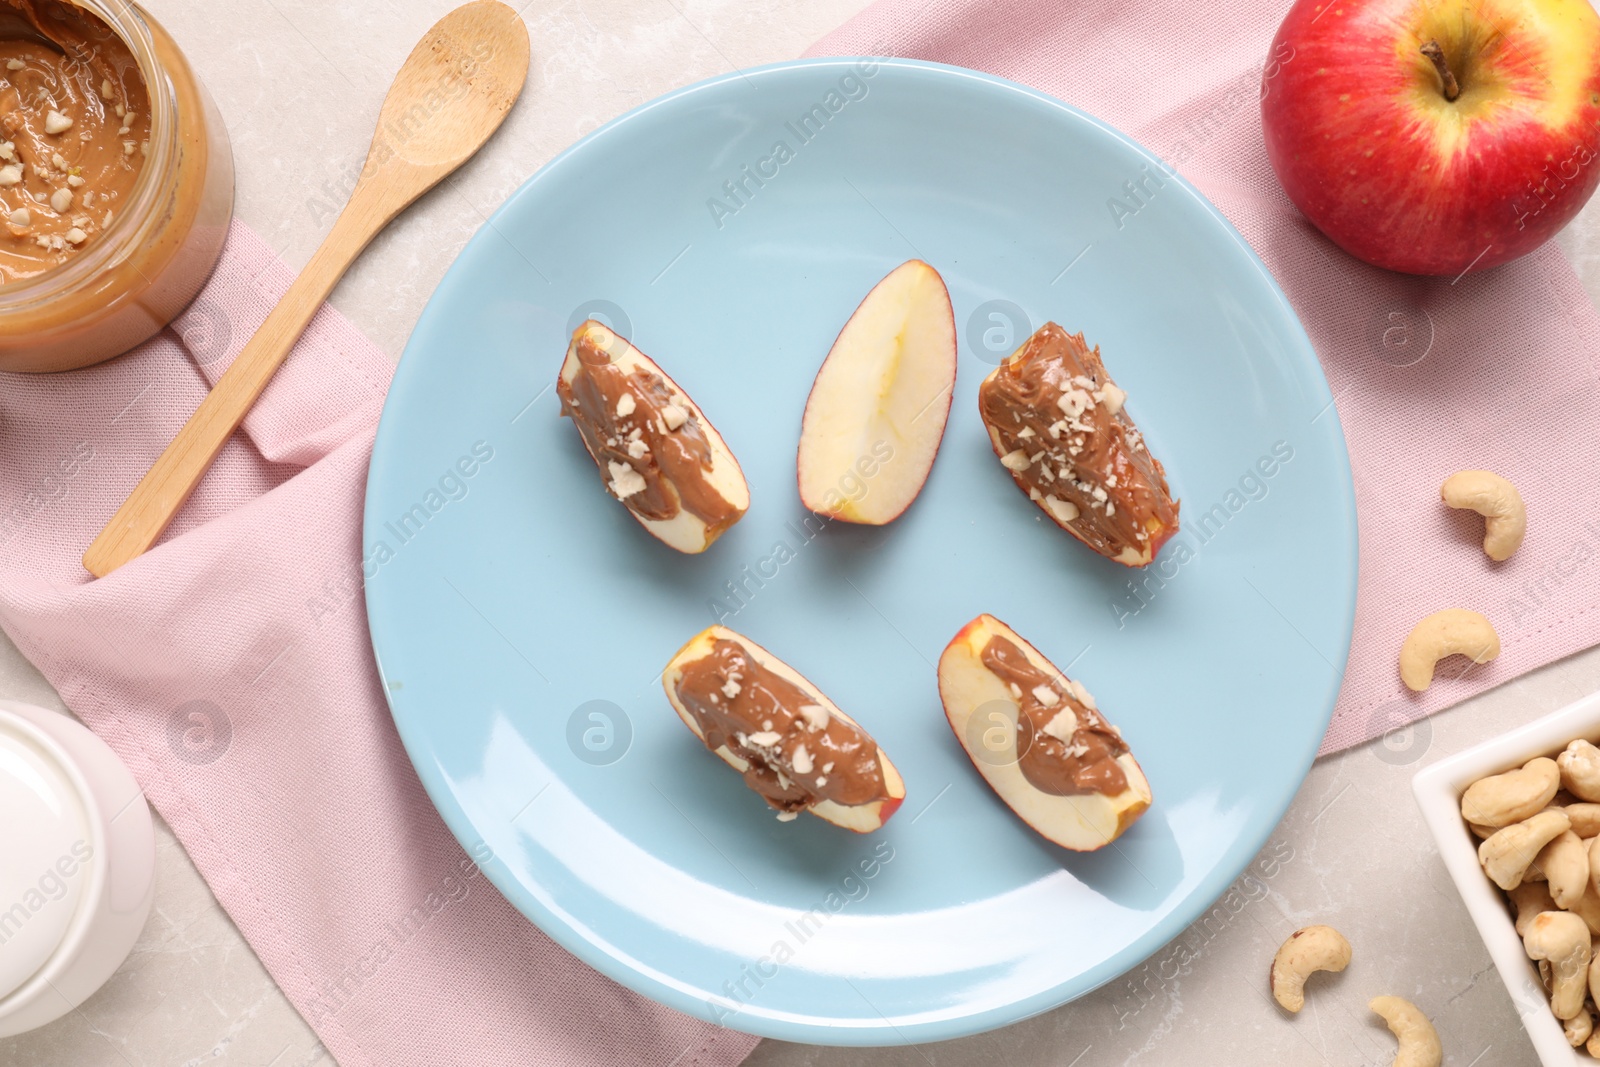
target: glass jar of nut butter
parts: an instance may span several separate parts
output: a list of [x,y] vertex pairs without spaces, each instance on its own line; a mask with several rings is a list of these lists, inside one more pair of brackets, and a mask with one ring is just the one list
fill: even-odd
[[140,8],[123,0],[0,0],[0,371],[54,371],[88,366],[125,352],[159,332],[193,300],[218,261],[233,209],[233,162],[228,136],[214,105],[170,36]]

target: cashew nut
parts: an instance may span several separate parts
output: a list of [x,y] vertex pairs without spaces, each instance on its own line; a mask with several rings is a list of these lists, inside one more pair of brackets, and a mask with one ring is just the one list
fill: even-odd
[[1557,810],[1541,812],[1526,820],[1501,829],[1480,844],[1478,854],[1485,871],[1494,883],[1504,890],[1513,889],[1523,881],[1528,868],[1540,851],[1552,840],[1570,829],[1570,823],[1564,812]]
[[1281,946],[1275,956],[1269,974],[1269,980],[1275,1000],[1287,1011],[1297,1014],[1304,1005],[1304,984],[1311,974],[1318,971],[1338,972],[1344,970],[1351,958],[1351,945],[1337,930],[1325,925],[1315,925],[1295,931]]
[[1600,1058],[1600,1032],[1592,1033],[1584,1049],[1593,1057]]
[[1488,663],[1500,654],[1500,641],[1488,619],[1479,613],[1465,609],[1446,609],[1429,615],[1416,624],[1403,643],[1399,657],[1399,666],[1402,679],[1408,688],[1418,692],[1426,690],[1432,683],[1436,661],[1455,654],[1465,654],[1476,664]]
[[1572,824],[1572,830],[1585,840],[1600,836],[1600,803],[1579,802],[1565,805],[1564,808]]
[[1589,890],[1590,874],[1589,850],[1577,835],[1569,830],[1551,840],[1535,858],[1532,865],[1537,867],[1545,874],[1549,891],[1559,907],[1569,910]]
[[1591,885],[1580,899],[1571,905],[1567,910],[1576,915],[1584,921],[1593,935],[1600,936],[1600,896]]
[[1392,1067],[1439,1067],[1442,1061],[1442,1049],[1436,1030],[1423,1012],[1413,1004],[1401,998],[1392,996],[1379,996],[1369,1002],[1370,1010],[1382,1017],[1398,1041],[1397,1053]]
[[1514,485],[1504,478],[1489,471],[1467,470],[1451,475],[1441,486],[1441,498],[1448,507],[1475,511],[1486,518],[1483,550],[1494,561],[1505,561],[1516,551],[1523,541],[1526,529],[1526,512],[1524,502]]
[[1576,796],[1585,801],[1600,801],[1600,748],[1581,738],[1573,741],[1556,758],[1563,786]]
[[1564,1023],[1564,1034],[1570,1046],[1575,1048],[1581,1046],[1589,1039],[1593,1032],[1593,1017],[1586,1008],[1576,1016]]
[[1524,938],[1527,955],[1534,960],[1548,960],[1551,966],[1551,1009],[1559,1019],[1569,1020],[1582,1011],[1588,994],[1591,957],[1591,934],[1582,919],[1569,913],[1555,911],[1541,913],[1533,919]]
[[1561,775],[1556,761],[1546,757],[1538,757],[1527,762],[1523,767],[1481,779],[1467,788],[1461,798],[1461,815],[1471,823],[1486,827],[1499,828],[1524,820],[1544,809],[1554,797],[1560,785]]
[[1516,910],[1515,928],[1519,937],[1525,936],[1533,918],[1541,913],[1558,909],[1545,883],[1525,881],[1509,892],[1509,897]]

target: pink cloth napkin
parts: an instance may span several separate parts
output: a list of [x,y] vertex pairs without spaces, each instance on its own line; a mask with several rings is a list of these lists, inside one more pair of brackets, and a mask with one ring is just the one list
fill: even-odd
[[505,902],[448,832],[420,786],[391,723],[373,663],[361,593],[361,506],[373,433],[392,368],[389,360],[337,313],[324,308],[160,546],[106,578],[93,582],[78,562],[82,551],[287,287],[292,276],[252,231],[235,223],[221,266],[198,301],[172,329],[110,365],[62,375],[0,377],[0,624],[76,713],[124,759],[271,974],[343,1067],[731,1065],[745,1058],[756,1039],[695,1021],[629,993],[563,951]]
[[[1410,278],[1369,267],[1347,256],[1306,223],[1285,196],[1264,154],[1258,98],[1270,44],[1289,3],[1251,0],[1052,3],[1041,0],[882,0],[809,50],[811,55],[899,55],[974,68],[1036,87],[1112,124],[1160,155],[1214,203],[1246,237],[1285,289],[1317,349],[1336,401],[1354,469],[1361,556],[1357,617],[1346,677],[1322,751],[1328,754],[1386,733],[1600,640],[1600,479],[1594,457],[1600,426],[1595,357],[1600,351],[1600,317],[1562,253],[1553,244],[1515,263],[1458,280]],[[1448,607],[1470,607],[1488,616],[1502,638],[1503,654],[1490,665],[1465,671],[1460,656],[1441,665],[1440,677],[1424,696],[1411,695],[1397,678],[1396,653],[1409,630],[1423,615]],[[1445,508],[1437,497],[1444,478],[1462,468],[1491,468],[1518,485],[1530,513],[1527,542],[1511,560],[1495,565],[1481,552],[1482,519]],[[1403,762],[1408,738],[1392,743]]]

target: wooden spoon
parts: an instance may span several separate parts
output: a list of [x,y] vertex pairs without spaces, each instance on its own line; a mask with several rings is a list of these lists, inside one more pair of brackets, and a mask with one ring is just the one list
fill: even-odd
[[529,67],[530,47],[527,31],[515,10],[496,0],[476,0],[452,11],[432,27],[407,58],[385,99],[367,160],[349,202],[301,274],[83,556],[83,564],[93,575],[104,576],[148,549],[170,523],[345,271],[376,234],[417,198],[469,159],[500,125],[521,91]]

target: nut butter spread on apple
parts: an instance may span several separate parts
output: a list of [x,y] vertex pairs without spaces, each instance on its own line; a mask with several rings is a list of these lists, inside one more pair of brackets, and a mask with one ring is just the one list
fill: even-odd
[[35,4],[29,0],[0,0],[0,14],[20,17],[47,41],[17,38],[0,39],[0,205],[0,283],[28,278],[61,264],[92,243],[110,226],[129,196],[144,165],[150,112],[146,87],[134,57],[125,42],[98,17],[70,3]]
[[997,453],[1019,487],[1059,525],[1099,554],[1133,567],[1147,564],[1178,528],[1178,503],[1172,499],[1161,463],[1155,459],[1123,406],[1126,396],[1106,372],[1098,348],[1090,349],[1081,334],[1073,335],[1049,321],[988,376],[979,389],[980,412]]
[[644,370],[623,371],[588,331],[575,338],[581,366],[571,381],[558,380],[557,389],[563,413],[574,421],[594,458],[609,475],[607,490],[636,514],[650,520],[668,520],[679,514],[680,507],[703,521],[714,534],[738,521],[743,512],[723,497],[710,480],[713,454],[692,404],[674,394],[662,377]]
[[825,800],[844,806],[855,806],[889,798],[876,743],[861,728],[816,703],[804,690],[755,661],[738,642],[719,638],[708,654],[686,665],[675,689],[680,702],[695,718],[708,748],[715,750],[723,746],[750,765],[743,775],[746,784],[780,812],[795,813]]
[[1117,759],[1131,750],[1119,734],[1098,711],[1092,697],[1080,683],[1068,679],[1066,683],[1038,667],[1014,643],[999,635],[990,637],[981,654],[981,664],[1010,687],[1019,705],[1016,739],[1019,769],[1031,785],[1043,792],[1058,796],[1098,793],[1109,797],[1123,793],[1129,782]]

